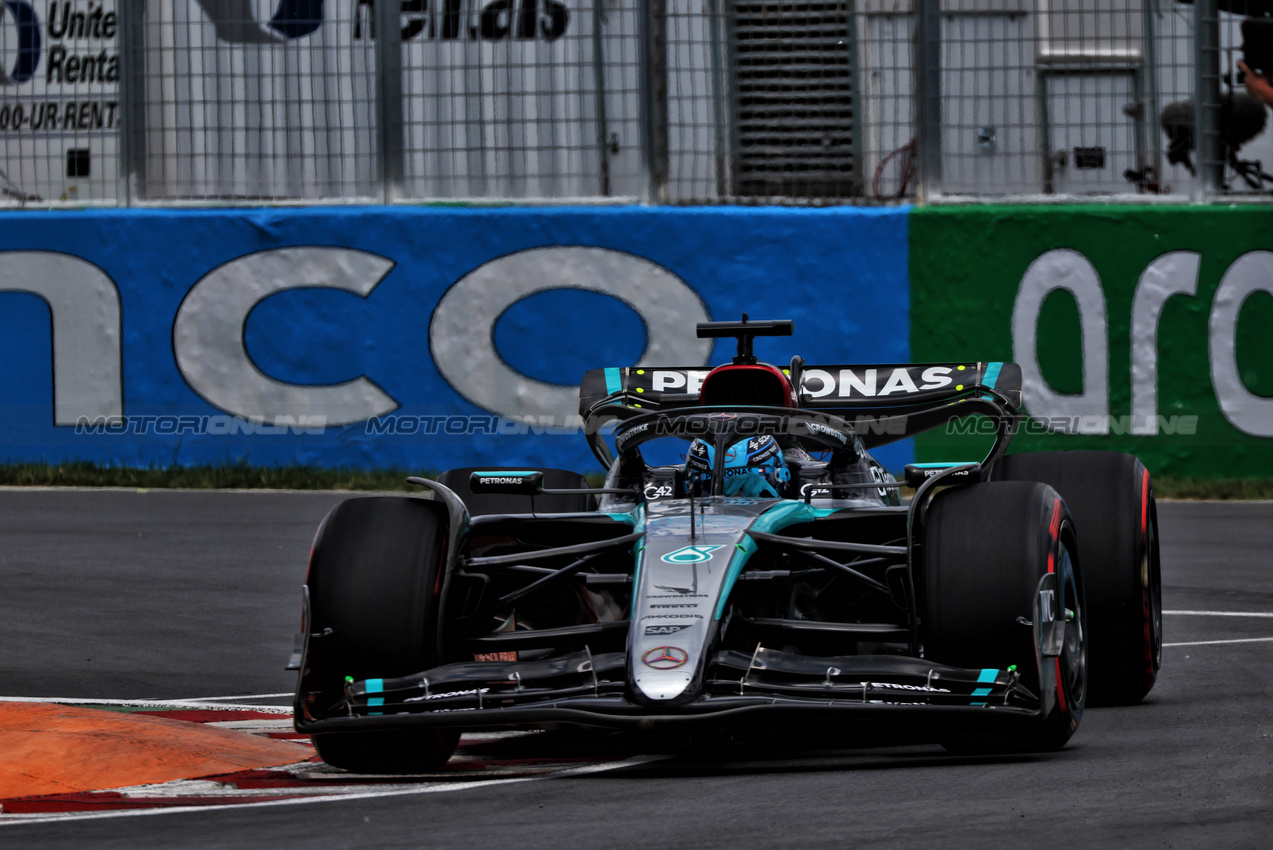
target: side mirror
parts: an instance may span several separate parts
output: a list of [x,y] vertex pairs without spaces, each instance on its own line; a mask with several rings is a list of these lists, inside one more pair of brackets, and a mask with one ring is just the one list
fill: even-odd
[[980,480],[981,469],[979,464],[968,464],[964,462],[949,462],[945,463],[911,464],[905,466],[904,479],[906,485],[916,489],[929,479],[953,467],[964,466],[968,467],[945,475],[942,484],[961,484],[972,483]]

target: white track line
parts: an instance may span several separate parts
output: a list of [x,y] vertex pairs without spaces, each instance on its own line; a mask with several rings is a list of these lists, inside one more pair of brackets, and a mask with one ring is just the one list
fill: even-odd
[[456,791],[596,773],[629,767],[664,759],[668,756],[636,756],[619,762],[582,766],[544,775],[430,785],[411,789],[336,795],[326,795],[282,800],[232,804],[221,806],[189,806],[105,812],[71,812],[45,816],[31,817],[20,815],[7,816],[0,814],[0,825],[32,824],[78,820],[152,816],[178,813],[209,812],[224,808],[239,811],[244,808],[274,807],[325,802],[333,802]]
[[230,696],[216,696],[192,698],[184,698],[171,701],[175,704],[191,702],[210,702],[244,700],[278,698],[290,698],[295,695],[291,692],[286,693],[270,694],[261,694]]
[[[1195,616],[1234,617],[1249,618],[1273,618],[1273,613],[1261,612],[1200,611],[1190,610],[1164,610],[1164,615]],[[1233,644],[1265,642],[1273,642],[1273,637],[1262,637],[1258,638],[1229,639],[1170,643],[1164,643],[1163,647],[1178,647]]]
[[282,715],[291,715],[293,709],[289,706],[241,704],[229,704],[218,702],[166,699],[103,699],[59,697],[20,697],[0,696],[0,702],[18,702],[62,704],[92,706],[97,705],[161,709],[165,708],[184,709],[197,708],[227,710],[249,710]]
[[1255,612],[1199,611],[1187,610],[1164,610],[1163,614],[1170,615],[1199,616],[1240,617],[1255,618],[1273,618],[1273,613]]
[[1164,643],[1163,647],[1183,647],[1209,645],[1232,644],[1264,642],[1273,642],[1273,637],[1261,637],[1259,638],[1231,639],[1172,643]]

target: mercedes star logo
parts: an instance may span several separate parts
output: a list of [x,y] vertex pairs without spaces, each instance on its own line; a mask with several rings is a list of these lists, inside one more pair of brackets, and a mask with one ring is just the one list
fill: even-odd
[[661,646],[647,651],[643,656],[643,662],[648,666],[662,670],[674,669],[686,663],[688,656],[687,652],[679,647],[669,646]]

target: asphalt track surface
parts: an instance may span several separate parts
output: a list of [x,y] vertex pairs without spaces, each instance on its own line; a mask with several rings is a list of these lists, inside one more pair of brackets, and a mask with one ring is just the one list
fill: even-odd
[[[1063,752],[1035,757],[955,758],[932,746],[811,747],[747,745],[734,752],[642,757],[623,740],[548,732],[517,745],[535,752],[594,752],[633,758],[617,768],[520,781],[463,783],[441,792],[0,826],[0,847],[136,847],[475,848],[641,847],[647,848],[1008,846],[1268,848],[1273,841],[1273,503],[1165,503],[1159,505],[1164,573],[1164,604],[1167,614],[1164,666],[1157,687],[1140,707],[1088,710],[1077,735]],[[282,670],[296,628],[305,561],[315,525],[340,494],[6,490],[0,501],[0,696],[126,699],[272,694],[290,691],[293,675]]]

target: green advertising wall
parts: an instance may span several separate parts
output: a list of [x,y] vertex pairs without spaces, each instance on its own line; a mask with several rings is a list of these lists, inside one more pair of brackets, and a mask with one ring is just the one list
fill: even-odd
[[[1114,449],[1138,454],[1156,475],[1266,477],[1273,475],[1273,210],[1262,207],[1169,207],[1117,206],[1037,207],[917,207],[910,217],[911,351],[912,361],[1009,360],[1023,364],[1026,407],[1030,414],[1010,451],[1088,448]],[[919,461],[976,459],[991,443],[966,423],[962,434],[953,429],[921,435],[915,443]]]

